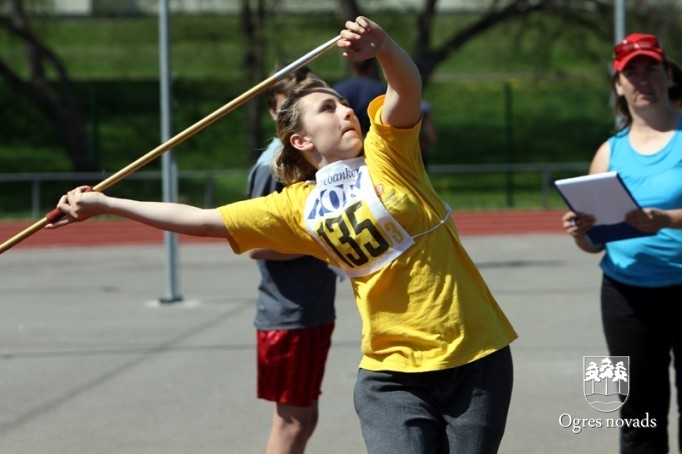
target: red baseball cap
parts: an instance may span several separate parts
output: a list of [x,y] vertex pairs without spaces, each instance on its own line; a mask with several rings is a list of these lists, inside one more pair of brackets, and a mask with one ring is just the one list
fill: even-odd
[[638,56],[646,56],[652,58],[657,61],[661,62],[665,60],[665,55],[656,36],[648,34],[634,33],[629,35],[622,41],[614,47],[613,58],[614,71],[622,71],[628,63],[634,58]]

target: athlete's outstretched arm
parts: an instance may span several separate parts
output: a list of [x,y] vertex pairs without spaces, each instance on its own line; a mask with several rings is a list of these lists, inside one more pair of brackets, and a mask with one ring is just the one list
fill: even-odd
[[94,216],[106,214],[116,215],[160,229],[177,233],[199,236],[223,238],[229,238],[229,234],[217,209],[204,209],[182,204],[159,202],[149,202],[110,197],[102,193],[89,191],[87,187],[83,186],[75,189],[60,198],[57,207],[64,215],[61,219],[45,227],[50,228],[58,228],[76,222],[80,222]]

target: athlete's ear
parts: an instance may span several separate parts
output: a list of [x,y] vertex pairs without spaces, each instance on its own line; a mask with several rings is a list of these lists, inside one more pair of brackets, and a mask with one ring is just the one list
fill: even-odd
[[310,139],[310,137],[300,134],[294,133],[290,138],[290,142],[293,147],[299,150],[304,151],[311,151],[314,149],[314,145]]

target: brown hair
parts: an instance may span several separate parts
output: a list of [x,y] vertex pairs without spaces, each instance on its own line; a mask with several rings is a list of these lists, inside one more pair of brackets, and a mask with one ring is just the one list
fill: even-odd
[[678,102],[682,100],[682,67],[675,61],[670,59],[666,59],[671,72],[673,86],[669,87],[668,92],[671,102]]
[[283,145],[273,161],[273,171],[277,179],[286,185],[313,179],[318,169],[306,160],[302,152],[291,145],[290,140],[293,134],[300,132],[303,128],[303,113],[300,107],[300,100],[314,89],[330,87],[324,81],[315,76],[307,78],[295,86],[279,110],[277,120],[277,135]]
[[632,122],[632,117],[628,107],[628,103],[624,96],[618,95],[616,88],[616,83],[621,72],[615,72],[612,77],[612,88],[615,99],[614,113],[618,119],[616,130],[617,132],[629,127]]
[[[288,96],[295,86],[309,76],[314,76],[310,69],[306,66],[303,66],[287,74],[268,88],[265,93],[266,102],[269,109],[276,110],[277,95],[281,95]],[[271,73],[274,75],[280,70],[286,67],[287,62],[277,62],[274,71]]]

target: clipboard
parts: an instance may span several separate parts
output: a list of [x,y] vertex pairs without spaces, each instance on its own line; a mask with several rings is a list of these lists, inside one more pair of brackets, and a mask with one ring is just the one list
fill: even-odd
[[616,171],[606,172],[558,180],[554,182],[555,187],[571,210],[588,214],[595,216],[595,224],[586,234],[594,244],[603,244],[607,242],[654,235],[637,229],[623,220],[628,212],[641,209],[639,205],[634,199]]

